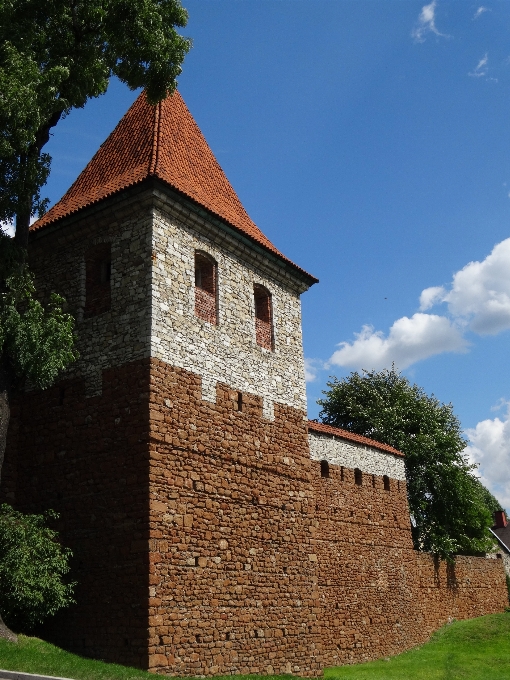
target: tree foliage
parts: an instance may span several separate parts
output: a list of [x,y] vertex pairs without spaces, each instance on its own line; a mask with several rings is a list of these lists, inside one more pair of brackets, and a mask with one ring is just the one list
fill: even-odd
[[65,300],[56,294],[52,294],[46,307],[34,297],[35,290],[32,275],[27,266],[20,262],[20,251],[8,236],[0,234],[0,270],[4,275],[4,284],[0,293],[0,361],[8,373],[11,383],[18,386],[27,380],[35,387],[45,388],[52,384],[59,372],[64,370],[79,357],[74,347],[75,340],[74,331],[75,320],[71,315],[63,311]]
[[452,405],[442,403],[393,369],[376,372],[351,373],[346,379],[329,381],[325,398],[317,402],[323,407],[320,416],[325,423],[360,434],[390,445],[404,453],[413,538],[416,548],[438,554],[441,558],[452,559],[455,554],[478,554],[491,550],[493,545],[488,529],[492,524],[492,515],[486,504],[482,485],[472,474],[474,466],[468,463],[463,453],[466,443],[462,436],[460,422],[453,412]]
[[70,550],[61,546],[58,541],[58,533],[47,526],[48,520],[58,518],[57,514],[49,510],[45,515],[31,514],[22,514],[4,503],[0,508],[0,607],[7,624],[18,631],[29,632],[38,624],[61,609],[74,602],[73,597],[74,583],[65,583],[64,577],[69,571],[69,560],[72,554]]
[[32,0],[0,0],[0,223],[16,219],[16,238],[21,245],[27,246],[29,220],[32,214],[44,212],[46,204],[40,193],[49,173],[50,157],[41,151],[49,139],[51,128],[74,108],[83,107],[89,99],[104,94],[113,75],[133,89],[144,87],[150,102],[156,102],[175,89],[182,62],[190,46],[190,41],[177,33],[176,28],[186,26],[187,14],[178,0]]

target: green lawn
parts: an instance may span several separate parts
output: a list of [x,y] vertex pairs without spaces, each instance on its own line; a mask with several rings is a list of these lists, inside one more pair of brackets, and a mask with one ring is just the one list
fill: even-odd
[[[390,659],[364,664],[326,669],[325,680],[412,680],[510,680],[510,613],[482,617],[467,621],[455,622],[441,629],[424,645]],[[0,639],[0,668],[71,678],[78,680],[154,680],[155,675],[131,668],[85,659],[69,653],[39,639],[21,636],[17,645]],[[288,680],[288,676],[265,676],[267,680]],[[245,679],[251,676],[227,676],[228,680]]]
[[331,680],[510,680],[510,612],[482,617],[476,619],[455,622],[441,629],[424,645],[389,659],[353,666],[333,668],[325,670],[325,679]]

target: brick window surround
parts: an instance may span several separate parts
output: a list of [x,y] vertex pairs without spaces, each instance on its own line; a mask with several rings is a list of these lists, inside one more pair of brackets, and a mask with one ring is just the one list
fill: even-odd
[[84,317],[87,318],[103,313],[111,308],[111,244],[107,243],[101,243],[88,249],[85,254],[85,266],[86,272],[85,279],[85,302]]
[[272,314],[272,309],[271,296],[268,290],[262,286],[255,284],[254,289],[255,313],[255,321],[256,341],[259,346],[269,350],[273,350]]
[[197,252],[195,254],[195,315],[200,318],[212,324],[217,324],[217,263],[205,253]]

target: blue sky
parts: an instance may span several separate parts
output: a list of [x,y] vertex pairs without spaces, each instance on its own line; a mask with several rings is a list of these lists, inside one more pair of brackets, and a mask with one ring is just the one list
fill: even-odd
[[[279,249],[321,281],[303,296],[304,343],[309,370],[309,416],[318,417],[317,401],[330,375],[344,376],[352,370],[397,365],[410,378],[443,401],[452,402],[471,441],[469,452],[487,485],[510,507],[510,360],[510,144],[510,2],[437,1],[432,3],[398,0],[184,0],[191,19],[184,32],[195,44],[186,60],[178,88],[251,217]],[[70,115],[56,129],[48,148],[54,160],[46,193],[53,203],[62,195],[137,95],[114,81],[106,95]]]

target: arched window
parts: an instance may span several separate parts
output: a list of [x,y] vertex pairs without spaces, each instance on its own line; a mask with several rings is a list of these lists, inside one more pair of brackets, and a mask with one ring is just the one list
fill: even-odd
[[195,315],[200,318],[213,324],[217,324],[217,266],[214,260],[204,253],[196,252],[195,255]]
[[388,476],[386,475],[383,476],[383,480],[384,490],[386,491],[390,491],[390,480]]
[[321,460],[320,462],[321,476],[323,478],[329,478],[329,464],[327,460]]
[[362,472],[360,469],[356,468],[354,471],[355,481],[356,485],[362,485]]
[[272,314],[271,294],[262,286],[255,284],[254,289],[255,315],[255,319],[256,341],[259,346],[269,350],[273,349]]

